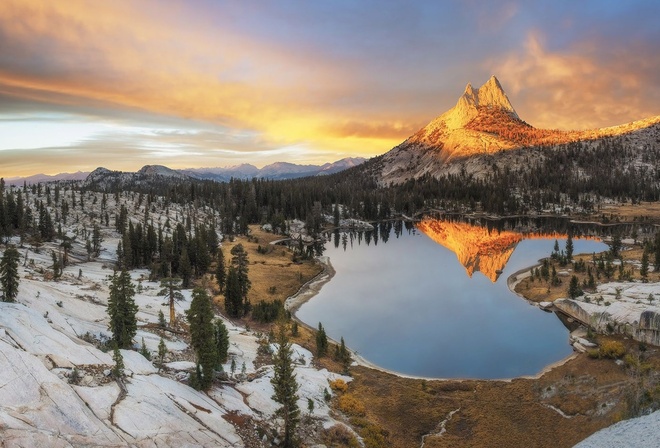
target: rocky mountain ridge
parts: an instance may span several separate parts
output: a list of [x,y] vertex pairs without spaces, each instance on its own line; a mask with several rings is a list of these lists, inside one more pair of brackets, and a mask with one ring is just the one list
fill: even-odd
[[600,140],[611,137],[624,136],[632,147],[655,145],[660,134],[660,115],[626,124],[593,130],[568,131],[537,129],[520,119],[496,77],[492,76],[485,84],[476,89],[469,83],[455,106],[432,121],[426,126],[374,162],[371,167],[373,173],[382,184],[396,184],[427,175],[438,177],[466,170],[469,174],[482,168],[482,160],[472,164],[471,159],[481,156],[500,156],[511,150],[522,150],[544,147],[556,147],[574,142],[592,142],[597,145]]

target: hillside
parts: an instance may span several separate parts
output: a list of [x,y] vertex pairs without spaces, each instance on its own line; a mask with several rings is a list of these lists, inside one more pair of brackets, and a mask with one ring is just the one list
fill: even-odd
[[622,137],[627,147],[640,151],[650,146],[656,146],[660,135],[660,115],[618,126],[592,130],[565,131],[537,129],[522,120],[515,111],[497,78],[493,76],[482,86],[475,90],[469,83],[455,106],[432,121],[426,126],[374,162],[370,168],[383,184],[396,184],[428,175],[439,177],[464,171],[483,177],[486,169],[495,162],[499,166],[519,167],[520,163],[511,164],[511,158],[500,164],[498,159],[508,152],[516,150],[523,156],[529,155],[531,150],[546,149],[559,150],[569,144],[580,143],[597,146],[613,138]]
[[[136,296],[138,329],[133,350],[122,350],[126,379],[114,379],[110,372],[115,362],[107,343],[110,335],[108,313],[109,279],[116,265],[121,236],[113,223],[101,218],[106,212],[116,218],[126,209],[129,228],[149,222],[161,229],[166,240],[192,216],[200,222],[216,219],[213,209],[171,203],[159,196],[144,201],[140,195],[125,191],[110,195],[89,191],[76,194],[62,188],[60,202],[68,204],[68,218],[60,221],[62,237],[55,241],[45,241],[35,238],[7,237],[8,242],[18,248],[21,258],[19,269],[20,283],[16,303],[0,303],[0,445],[10,447],[146,446],[173,447],[189,446],[252,447],[270,446],[280,422],[274,414],[279,405],[273,400],[273,364],[268,352],[274,348],[262,335],[222,318],[229,331],[229,357],[223,365],[224,373],[207,393],[196,391],[187,384],[188,375],[195,367],[185,315],[191,304],[191,289],[183,289],[183,299],[174,303],[178,324],[170,331],[159,326],[159,310],[167,314],[167,302],[161,294],[159,281],[151,281],[149,269],[133,269],[130,274],[137,291]],[[318,433],[334,424],[324,393],[329,380],[340,376],[312,366],[313,355],[307,350],[294,343],[295,371],[300,385],[298,406],[302,409],[308,409],[308,399],[315,403],[312,420]],[[47,202],[53,191],[35,188],[22,191],[29,206]],[[97,257],[85,245],[94,226],[99,228],[102,241]],[[65,239],[71,245],[64,249],[68,260],[58,279],[54,273],[53,257],[61,256]],[[163,368],[159,369],[155,362],[161,337],[168,349]],[[169,173],[157,167],[144,169],[144,176]],[[151,361],[136,351],[143,343],[151,356]],[[3,244],[0,249],[0,257],[7,246]]]

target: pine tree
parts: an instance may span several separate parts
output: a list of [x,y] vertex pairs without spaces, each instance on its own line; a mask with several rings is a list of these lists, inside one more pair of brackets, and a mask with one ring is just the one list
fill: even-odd
[[569,263],[572,259],[574,248],[572,237],[573,236],[569,233],[567,237],[565,248],[565,253],[566,259]]
[[319,321],[318,330],[316,334],[316,339],[317,357],[321,358],[327,354],[328,346],[328,342],[326,333],[321,323]]
[[243,245],[239,243],[231,249],[232,259],[232,264],[236,269],[239,282],[242,299],[246,298],[251,285],[251,283],[248,277],[248,262],[249,264],[248,256],[244,249]]
[[136,315],[139,307],[134,303],[135,288],[131,281],[130,275],[127,270],[123,270],[118,274],[115,272],[111,278],[110,293],[107,310],[110,317],[110,329],[113,335],[112,340],[119,348],[130,348],[132,344],[132,340],[137,331],[137,322]]
[[158,347],[158,362],[159,372],[161,368],[162,370],[162,368],[166,354],[167,355],[168,351],[165,343],[163,338],[161,336],[160,341]]
[[215,334],[213,322],[214,317],[211,300],[206,291],[200,288],[194,288],[192,296],[192,300],[190,308],[186,313],[188,321],[190,325],[191,345],[195,351],[197,359],[197,368],[193,377],[191,377],[191,386],[197,389],[204,390],[208,389],[212,383],[214,375],[214,370],[216,366],[218,357],[215,341]]
[[151,354],[146,346],[145,342],[143,337],[142,336],[141,343],[141,347],[139,352],[148,360],[151,360]]
[[158,317],[158,323],[159,327],[164,328],[165,328],[167,324],[166,323],[164,315],[165,314],[161,311],[163,310],[159,310]]
[[237,318],[242,316],[242,296],[237,272],[234,266],[230,266],[228,272],[225,290],[225,310],[229,317]]
[[621,249],[622,243],[621,236],[618,232],[613,234],[611,241],[611,245],[610,250],[611,257],[615,258],[618,257]]
[[192,267],[189,256],[187,248],[184,246],[181,253],[179,261],[179,272],[181,275],[183,288],[188,288],[192,279]]
[[53,264],[52,263],[53,274],[53,278],[56,279],[60,278],[60,277],[62,273],[62,268],[61,263],[55,251],[51,250],[51,257]]
[[344,368],[344,372],[348,372],[352,359],[350,353],[347,348],[343,337],[341,337],[339,352],[339,360]]
[[2,302],[14,302],[17,296],[19,283],[18,265],[20,257],[18,250],[14,246],[9,246],[5,251],[1,260],[0,261],[0,284],[2,287]]
[[583,294],[583,292],[580,287],[578,278],[574,275],[573,275],[570,282],[569,287],[568,294],[571,299],[575,299]]
[[216,270],[215,274],[219,289],[221,293],[224,291],[227,274],[226,273],[225,261],[223,252],[221,248],[218,248],[217,263]]
[[221,319],[216,319],[214,325],[214,338],[217,356],[216,367],[220,367],[223,363],[227,361],[228,356],[229,340],[229,334],[227,329],[224,323]]
[[641,262],[640,273],[641,278],[644,283],[648,282],[649,262],[649,254],[648,247],[645,247],[643,253]]
[[119,348],[116,345],[113,351],[113,360],[115,364],[112,370],[112,374],[114,378],[120,378],[124,376],[124,368],[125,368],[122,355]]
[[278,349],[274,357],[274,375],[270,382],[274,388],[274,394],[272,398],[282,406],[276,412],[284,421],[284,434],[283,447],[296,447],[295,432],[300,416],[300,411],[297,404],[298,397],[297,393],[299,388],[294,370],[294,365],[291,358],[292,354],[291,345],[287,337],[284,325],[281,325],[278,330],[277,340]]
[[160,285],[161,289],[158,293],[158,295],[164,296],[169,300],[170,327],[174,325],[176,318],[174,305],[176,301],[183,300],[185,296],[180,292],[182,280],[178,278],[169,277],[161,279]]
[[101,244],[103,240],[100,231],[100,227],[96,224],[95,224],[92,232],[91,247],[94,257],[99,257],[101,249]]

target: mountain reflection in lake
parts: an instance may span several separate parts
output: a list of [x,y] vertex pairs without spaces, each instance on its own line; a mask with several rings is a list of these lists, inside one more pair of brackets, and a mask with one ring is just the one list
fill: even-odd
[[[556,316],[542,311],[509,291],[506,282],[511,273],[534,264],[552,251],[555,239],[564,247],[564,229],[553,232],[536,228],[528,232],[485,227],[471,223],[426,218],[416,227],[409,223],[392,222],[379,225],[371,232],[337,232],[331,235],[325,251],[336,271],[335,277],[313,298],[298,310],[297,317],[315,328],[321,321],[329,336],[337,340],[343,336],[349,346],[368,361],[386,369],[409,375],[442,378],[507,378],[534,374],[571,353],[567,330]],[[574,237],[575,254],[598,252],[608,248],[603,242]]]

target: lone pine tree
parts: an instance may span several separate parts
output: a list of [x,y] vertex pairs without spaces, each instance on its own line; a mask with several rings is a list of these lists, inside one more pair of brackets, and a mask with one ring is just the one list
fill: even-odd
[[136,315],[139,307],[134,303],[135,288],[131,281],[129,271],[123,270],[118,274],[116,271],[111,278],[110,293],[107,310],[110,317],[110,329],[113,335],[112,340],[117,347],[126,349],[131,347],[133,338],[137,331],[137,324]]
[[214,315],[212,308],[211,299],[207,292],[201,288],[194,288],[192,295],[192,301],[189,309],[186,313],[190,327],[191,345],[196,354],[197,362],[196,372],[191,375],[190,385],[193,387],[200,390],[205,390],[209,388],[212,383],[217,362],[218,357],[215,340]]
[[248,264],[249,262],[247,253],[242,244],[239,243],[231,249],[232,259],[232,264],[236,269],[238,277],[242,299],[245,298],[251,286],[251,283],[248,277]]
[[240,284],[237,271],[234,266],[229,266],[226,284],[225,287],[225,309],[228,315],[235,318],[243,316],[243,308],[242,304],[243,300]]
[[295,431],[300,418],[300,411],[297,403],[298,397],[297,393],[299,388],[294,370],[294,365],[291,358],[292,354],[291,345],[286,334],[285,325],[279,325],[276,341],[278,345],[278,349],[274,357],[274,375],[271,382],[274,388],[274,394],[272,398],[282,406],[276,412],[284,421],[284,438],[282,447],[292,447],[296,446]]
[[320,358],[327,354],[328,346],[328,341],[326,333],[321,323],[319,321],[318,330],[316,336],[316,342],[317,356]]
[[11,246],[6,249],[0,262],[0,283],[2,287],[2,302],[14,302],[18,292],[19,281],[18,268],[18,264],[20,257],[18,250],[12,246]]
[[170,326],[174,325],[176,318],[174,305],[176,300],[183,300],[184,298],[183,294],[180,292],[182,280],[178,278],[168,277],[161,279],[160,285],[161,289],[157,294],[164,296],[168,299],[169,305],[170,322]]

